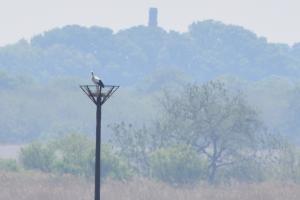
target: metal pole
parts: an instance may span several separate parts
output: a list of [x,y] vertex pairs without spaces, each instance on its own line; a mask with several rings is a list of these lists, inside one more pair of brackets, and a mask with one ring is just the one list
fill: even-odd
[[[96,122],[96,149],[95,168],[95,200],[100,200],[100,196],[101,178],[101,138],[101,102],[102,99],[101,95],[99,95],[99,97],[97,97],[97,101]],[[101,94],[101,86],[100,88],[100,94]]]
[[[120,87],[118,86],[107,85],[104,87],[109,89],[104,93],[102,93],[102,89],[105,88],[98,85],[80,85],[80,87],[87,96],[95,103],[97,107],[96,116],[96,140],[95,171],[95,200],[100,200],[101,194],[100,196],[101,188],[101,109],[102,105],[108,100],[108,98]],[[94,95],[99,93],[97,92],[100,92],[99,95]],[[100,91],[99,91],[98,90],[98,86],[99,88]]]

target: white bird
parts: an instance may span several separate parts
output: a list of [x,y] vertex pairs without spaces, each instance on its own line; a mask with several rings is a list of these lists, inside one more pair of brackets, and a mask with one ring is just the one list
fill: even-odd
[[101,86],[99,87],[104,87],[104,85],[100,78],[96,76],[95,76],[93,72],[91,72],[92,78],[91,79],[95,84]]

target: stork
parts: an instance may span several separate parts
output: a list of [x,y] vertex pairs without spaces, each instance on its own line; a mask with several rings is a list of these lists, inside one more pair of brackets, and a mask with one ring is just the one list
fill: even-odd
[[93,71],[91,72],[92,78],[91,79],[95,84],[101,86],[99,87],[104,87],[104,85],[100,78],[94,75]]

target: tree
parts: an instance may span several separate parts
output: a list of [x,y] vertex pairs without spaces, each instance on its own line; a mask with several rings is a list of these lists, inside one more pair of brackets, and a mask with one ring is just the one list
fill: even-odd
[[256,111],[248,106],[240,92],[229,91],[224,84],[218,81],[211,81],[200,86],[196,85],[188,85],[175,93],[165,92],[161,102],[163,114],[163,119],[160,120],[158,133],[165,135],[165,138],[169,138],[166,143],[191,145],[199,154],[203,154],[208,159],[208,181],[212,183],[215,182],[217,173],[219,168],[249,159],[254,158],[257,152],[262,146],[263,142],[262,135],[264,132],[263,126],[258,117]]
[[300,107],[299,103],[300,91],[300,87],[298,86],[297,85],[288,95],[290,96],[290,100],[288,104],[288,110],[285,114],[285,118],[284,122],[285,128],[284,126],[286,132],[290,132],[290,136],[292,140],[294,143],[298,143],[300,142],[299,138],[295,137],[300,133],[300,126],[299,128],[300,118]]

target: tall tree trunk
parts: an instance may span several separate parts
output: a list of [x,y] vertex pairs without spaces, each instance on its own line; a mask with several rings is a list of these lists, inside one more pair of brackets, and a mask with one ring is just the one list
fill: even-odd
[[208,180],[210,184],[214,184],[215,182],[215,180],[217,169],[216,163],[212,163],[212,164],[209,175],[208,179],[210,180]]
[[213,184],[215,181],[216,174],[217,170],[217,158],[218,160],[217,155],[217,139],[215,136],[213,139],[212,145],[213,143],[213,154],[211,158],[211,162],[210,166],[209,175],[208,179],[209,183]]

